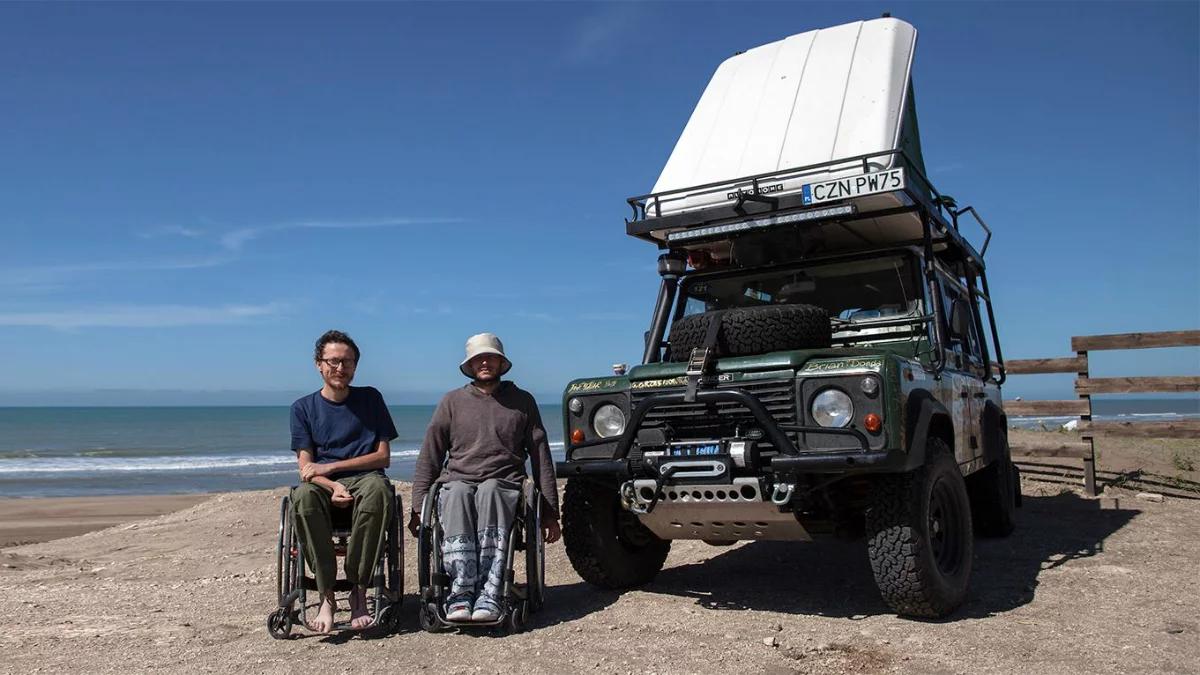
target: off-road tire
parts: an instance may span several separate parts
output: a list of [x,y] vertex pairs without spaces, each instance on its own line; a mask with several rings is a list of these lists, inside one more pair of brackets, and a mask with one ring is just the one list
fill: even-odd
[[738,308],[693,315],[681,318],[673,324],[670,332],[668,361],[686,361],[693,348],[703,346],[711,321],[722,321],[717,346],[722,356],[741,356],[793,349],[826,348],[831,345],[832,333],[828,312],[823,308],[802,303],[771,306]]
[[584,581],[605,589],[622,589],[642,585],[653,580],[663,566],[670,548],[670,541],[659,539],[620,506],[616,486],[571,477],[566,483],[562,508],[564,545],[571,565]]
[[[703,346],[711,323],[722,319],[726,311],[720,310],[686,316],[677,320],[672,324],[668,340],[669,346],[667,360],[676,362],[688,360],[693,348]],[[725,353],[724,326],[717,336],[717,348],[720,353]]]
[[1015,529],[1018,484],[1007,441],[1002,443],[1001,456],[983,469],[967,478],[975,533],[986,537],[1006,537]]
[[730,309],[723,317],[722,329],[726,334],[726,348],[731,356],[751,355],[780,350],[817,348],[829,348],[832,334],[828,312],[822,307],[800,304],[791,304],[765,307]]
[[928,618],[942,618],[959,606],[966,595],[973,555],[973,535],[969,500],[964,481],[949,447],[942,439],[934,438],[927,443],[925,466],[905,474],[882,477],[876,486],[871,506],[866,513],[868,555],[877,585],[886,603],[901,615]]

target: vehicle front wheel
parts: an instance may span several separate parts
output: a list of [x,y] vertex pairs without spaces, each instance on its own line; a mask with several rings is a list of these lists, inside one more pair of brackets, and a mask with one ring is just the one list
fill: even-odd
[[878,482],[866,519],[869,559],[877,585],[885,601],[899,614],[927,618],[941,618],[952,612],[965,598],[972,565],[973,533],[969,500],[964,481],[950,449],[944,441],[934,438],[929,441],[925,466],[907,474],[885,477]]
[[670,548],[670,541],[658,538],[631,513],[621,507],[616,486],[572,477],[565,486],[563,504],[563,538],[567,554],[574,570],[587,582],[605,589],[629,588],[650,582],[662,568]]

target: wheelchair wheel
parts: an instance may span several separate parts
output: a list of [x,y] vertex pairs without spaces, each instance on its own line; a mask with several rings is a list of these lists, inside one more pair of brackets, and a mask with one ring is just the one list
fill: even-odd
[[291,558],[292,571],[290,575],[291,590],[298,593],[293,621],[299,623],[307,628],[307,592],[305,575],[306,566],[303,542],[293,532],[291,538],[294,554]]
[[438,633],[446,631],[450,628],[442,624],[437,615],[437,608],[434,603],[426,602],[422,602],[418,613],[419,625],[422,630],[429,633]]
[[403,572],[404,565],[403,528],[400,523],[402,516],[401,509],[402,503],[398,496],[394,498],[393,518],[388,531],[387,544],[387,588],[389,600],[394,607],[394,611],[397,615],[403,598],[404,583]]
[[433,571],[431,567],[433,554],[432,549],[433,545],[432,510],[432,503],[435,485],[425,497],[420,518],[420,526],[418,531],[417,554],[418,588],[423,597],[431,585]]
[[267,616],[267,628],[271,637],[278,640],[289,639],[293,625],[291,610],[281,607]]
[[545,544],[542,534],[542,501],[540,492],[535,487],[532,491],[531,497],[532,505],[529,511],[525,530],[526,542],[525,550],[526,556],[526,573],[528,605],[525,609],[526,613],[538,612],[543,606],[544,602],[545,574]]
[[292,525],[290,515],[290,500],[288,496],[284,496],[281,500],[276,562],[277,600],[281,606],[290,590],[291,574],[292,569],[291,554]]
[[499,626],[500,632],[507,635],[511,635],[521,632],[527,624],[528,619],[529,601],[520,601],[512,604],[507,610],[504,622]]
[[427,494],[423,502],[417,539],[417,549],[418,597],[419,602],[418,617],[419,627],[424,631],[430,633],[439,633],[450,629],[440,621],[438,614],[438,605],[441,601],[441,588],[434,588],[435,566],[439,564],[438,557],[435,553],[438,543],[436,539],[436,510],[433,506],[438,487],[435,483]]

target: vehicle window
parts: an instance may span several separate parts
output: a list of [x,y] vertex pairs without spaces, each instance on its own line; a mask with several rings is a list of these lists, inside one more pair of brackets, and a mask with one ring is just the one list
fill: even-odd
[[949,340],[948,348],[958,354],[970,357],[978,363],[982,364],[982,359],[978,335],[973,317],[968,317],[968,329],[966,335],[959,337],[951,336],[949,330],[951,317],[955,300],[960,298],[964,300],[964,306],[969,308],[969,301],[955,283],[944,277],[941,284],[943,288],[943,297],[942,297],[944,316],[947,323],[947,336]]
[[712,309],[705,300],[695,297],[687,297],[684,309],[684,315],[689,315],[701,313],[708,311]]
[[681,291],[684,295],[683,315],[690,315],[715,310],[785,304],[806,304],[820,306],[827,310],[834,322],[834,338],[838,338],[841,330],[853,328],[854,336],[870,339],[908,339],[916,333],[910,326],[887,326],[867,331],[856,325],[921,315],[923,311],[919,281],[909,256],[897,256],[779,268],[740,275],[720,274],[685,280]]

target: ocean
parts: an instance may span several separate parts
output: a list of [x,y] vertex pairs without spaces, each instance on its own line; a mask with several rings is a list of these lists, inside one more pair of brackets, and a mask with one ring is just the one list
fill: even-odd
[[[297,478],[295,456],[289,449],[289,407],[0,407],[0,497],[45,497],[219,492],[271,488],[295,484]],[[1196,398],[1174,399],[1094,400],[1095,419],[1164,420],[1200,417],[1200,402]],[[391,406],[399,436],[392,444],[391,478],[409,480],[434,405]],[[555,458],[562,459],[561,406],[540,406]],[[1029,417],[1010,420],[1013,427],[1059,429],[1071,417]]]
[[[289,407],[0,407],[0,497],[44,497],[215,492],[271,488],[295,484],[298,476],[295,455],[290,449]],[[431,404],[389,407],[399,435],[392,443],[392,462],[387,474],[394,479],[410,480],[420,444],[435,407]],[[561,406],[539,406],[556,460],[562,458]]]

